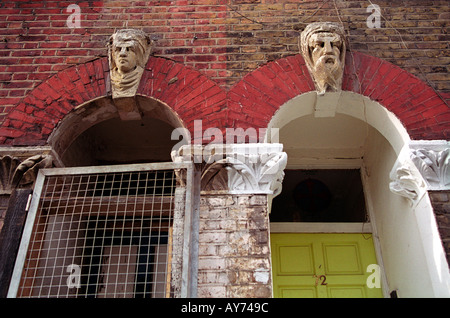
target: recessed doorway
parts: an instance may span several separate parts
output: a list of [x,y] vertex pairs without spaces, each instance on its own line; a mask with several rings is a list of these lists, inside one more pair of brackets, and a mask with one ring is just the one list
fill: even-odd
[[282,193],[273,200],[270,218],[272,231],[271,237],[273,287],[274,297],[290,298],[307,297],[317,298],[382,297],[381,288],[374,288],[366,283],[369,275],[367,269],[378,265],[366,207],[362,181],[359,169],[315,169],[311,170],[286,170]]
[[312,170],[286,170],[283,182],[283,192],[273,200],[270,218],[270,222],[364,222],[368,221],[365,203],[363,188],[359,169],[348,169],[344,170],[330,169],[316,169]]

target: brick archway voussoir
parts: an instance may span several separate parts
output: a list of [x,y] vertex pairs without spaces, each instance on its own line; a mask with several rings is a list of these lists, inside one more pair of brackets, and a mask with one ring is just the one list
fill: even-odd
[[[448,105],[430,86],[405,70],[388,62],[375,57],[356,52],[347,53],[342,89],[365,96],[377,102],[396,115],[405,127],[412,139],[450,139],[450,113]],[[245,128],[252,127],[266,127],[278,109],[289,100],[298,95],[314,90],[314,86],[301,54],[270,62],[248,74],[229,91],[228,97],[229,125]]]
[[0,144],[20,146],[25,145],[45,145],[48,137],[59,122],[65,116],[76,107],[81,105],[93,99],[107,95],[106,85],[105,84],[108,80],[108,62],[106,58],[101,58],[79,65],[74,66],[61,71],[46,80],[35,88],[16,106],[9,112],[0,128]]
[[[194,120],[201,119],[204,130],[210,127],[215,127],[223,130],[227,127],[238,128],[265,128],[277,110],[285,103],[296,96],[314,90],[314,86],[302,56],[298,54],[267,63],[245,76],[227,92],[212,80],[198,71],[167,59],[155,57],[150,57],[143,75],[137,94],[156,99],[164,103],[174,111],[189,130],[194,133]],[[431,87],[406,71],[386,61],[356,52],[351,52],[347,57],[343,83],[343,90],[355,92],[378,102],[397,116],[406,128],[412,139],[449,139],[449,107]],[[7,115],[0,128],[0,144],[9,145],[43,145],[60,120],[76,107],[97,98],[109,96],[109,67],[107,58],[105,57],[62,70],[36,87],[16,106]]]
[[[16,106],[9,112],[0,128],[0,144],[19,146],[46,144],[48,138],[59,122],[76,107],[98,98],[110,96],[109,71],[109,65],[106,57],[68,68],[61,71],[49,78],[34,89]],[[220,127],[225,123],[226,109],[226,92],[214,82],[199,72],[176,62],[161,58],[151,57],[148,62],[142,78],[137,94],[159,100],[172,109],[192,133],[194,128],[193,123],[195,119],[203,119],[203,129],[210,127]]]

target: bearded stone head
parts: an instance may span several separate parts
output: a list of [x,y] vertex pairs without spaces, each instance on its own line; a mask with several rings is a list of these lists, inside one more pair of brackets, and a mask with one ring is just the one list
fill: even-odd
[[301,51],[309,71],[314,81],[317,92],[321,95],[328,91],[341,91],[342,77],[344,69],[346,46],[344,29],[340,24],[329,22],[317,22],[308,25],[300,35],[300,41]]

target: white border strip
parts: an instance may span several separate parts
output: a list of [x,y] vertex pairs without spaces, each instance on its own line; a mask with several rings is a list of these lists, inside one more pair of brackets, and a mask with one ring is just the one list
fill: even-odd
[[371,223],[362,223],[358,222],[352,223],[323,223],[301,222],[270,222],[270,232],[273,233],[336,233],[372,233],[372,227]]

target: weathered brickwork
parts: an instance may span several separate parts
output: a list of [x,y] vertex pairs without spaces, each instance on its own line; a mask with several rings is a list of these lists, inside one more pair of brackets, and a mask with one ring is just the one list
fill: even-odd
[[198,290],[198,296],[206,298],[217,297],[245,298],[250,297],[272,297],[270,263],[269,232],[269,220],[267,208],[267,195],[232,195],[202,194],[200,201],[200,214]]
[[[154,55],[176,61],[200,71],[223,87],[230,88],[245,75],[270,61],[298,54],[298,34],[306,24],[316,21],[342,21],[348,33],[350,49],[384,59],[412,73],[435,89],[447,102],[450,97],[448,43],[449,5],[447,0],[397,1],[379,0],[371,2],[380,6],[382,15],[380,29],[369,29],[365,22],[370,13],[366,11],[369,1],[325,0],[235,0],[120,1],[116,0],[96,1],[37,1],[19,0],[0,2],[0,96],[2,100],[0,107],[0,123],[13,106],[44,80],[68,67],[106,56],[105,43],[116,28],[140,28],[149,33],[155,42]],[[78,4],[81,10],[80,28],[68,28],[66,22],[73,11],[67,12],[69,4]],[[444,114],[439,120],[448,122],[448,114]]]
[[434,210],[435,215],[441,237],[442,242],[447,256],[447,260],[450,265],[450,191],[430,191],[430,196]]

